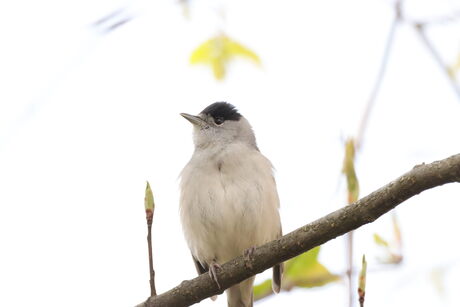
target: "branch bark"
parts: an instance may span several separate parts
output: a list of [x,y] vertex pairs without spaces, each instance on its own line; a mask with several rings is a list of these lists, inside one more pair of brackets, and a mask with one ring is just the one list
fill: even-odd
[[172,289],[155,297],[151,297],[145,302],[138,305],[146,307],[169,306],[179,307],[192,305],[206,298],[223,292],[227,288],[269,268],[276,264],[287,260],[359,227],[372,222],[406,200],[424,191],[447,183],[460,182],[460,153],[448,158],[428,164],[421,164],[416,166],[411,170],[398,178],[353,204],[346,206],[294,231],[276,240],[257,248],[250,260],[246,260],[241,256],[224,264],[217,274],[222,289],[218,288],[215,282],[211,280],[208,274],[203,274],[191,280],[184,281],[179,285]]

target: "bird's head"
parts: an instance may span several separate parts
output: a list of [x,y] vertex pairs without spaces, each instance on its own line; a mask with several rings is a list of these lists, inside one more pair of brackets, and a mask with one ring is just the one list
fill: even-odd
[[254,133],[249,123],[238,111],[233,105],[225,102],[216,102],[207,107],[196,116],[185,113],[180,114],[194,125],[194,139],[195,147],[200,148],[204,148],[215,145],[222,146],[237,142],[241,142],[253,147],[257,148]]

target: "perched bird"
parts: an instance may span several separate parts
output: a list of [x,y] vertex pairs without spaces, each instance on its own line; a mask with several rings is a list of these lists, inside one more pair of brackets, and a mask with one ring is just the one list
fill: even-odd
[[[196,116],[184,113],[180,114],[193,124],[193,134],[195,149],[192,157],[181,173],[180,215],[184,233],[198,273],[202,274],[208,271],[212,279],[220,286],[215,273],[223,263],[244,254],[251,254],[255,247],[280,237],[282,233],[279,211],[279,201],[271,163],[258,149],[254,133],[249,123],[237,110],[233,105],[225,102],[217,102],[208,106]],[[229,307],[246,307],[253,306],[253,295],[252,288],[255,277],[252,277],[226,290]],[[282,263],[273,267],[273,289],[277,294],[281,286]]]

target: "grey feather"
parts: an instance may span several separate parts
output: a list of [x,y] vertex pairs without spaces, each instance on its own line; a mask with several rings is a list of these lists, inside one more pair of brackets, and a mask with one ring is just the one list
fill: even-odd
[[193,260],[197,271],[198,275],[200,275],[207,272],[208,271],[207,267],[204,266],[192,255]]

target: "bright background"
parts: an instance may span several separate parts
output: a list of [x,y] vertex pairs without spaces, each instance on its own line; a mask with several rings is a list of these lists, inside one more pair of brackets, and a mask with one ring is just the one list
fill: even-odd
[[[178,212],[178,175],[192,153],[191,125],[179,116],[179,112],[197,113],[214,101],[227,101],[237,106],[254,127],[260,149],[275,165],[280,197],[283,228],[286,233],[346,204],[345,182],[340,175],[345,137],[355,135],[379,66],[393,13],[391,0],[268,1],[228,1],[192,0],[188,19],[177,1],[23,1],[4,1],[0,5],[0,29],[2,45],[0,53],[0,306],[134,306],[149,295],[145,216],[143,205],[145,181],[149,180],[155,196],[154,251],[157,291],[162,292],[197,274],[182,235]],[[400,26],[387,70],[356,166],[364,196],[420,163],[441,159],[460,152],[460,102],[448,80],[409,25]],[[356,264],[365,252],[370,263],[366,299],[368,306],[460,306],[460,249],[458,242],[459,186],[451,185],[428,191],[397,208],[403,236],[404,262],[397,268],[378,265],[379,250],[371,239],[374,232],[392,238],[390,215],[356,231]],[[215,81],[209,68],[189,65],[191,51],[221,30],[256,52],[262,60],[262,69],[245,60],[233,62],[224,82]],[[345,281],[324,287],[281,294],[262,302],[260,306],[346,306],[347,290]],[[430,27],[428,33],[448,65],[455,62],[459,52],[460,23],[451,22]],[[404,5],[406,14],[415,20],[440,16],[460,10],[459,1],[437,0],[407,0]],[[345,245],[342,237],[325,244],[319,258],[334,274],[345,271]],[[108,34],[90,24],[120,7],[134,20]],[[225,306],[225,296],[214,302],[205,299],[199,306]]]

